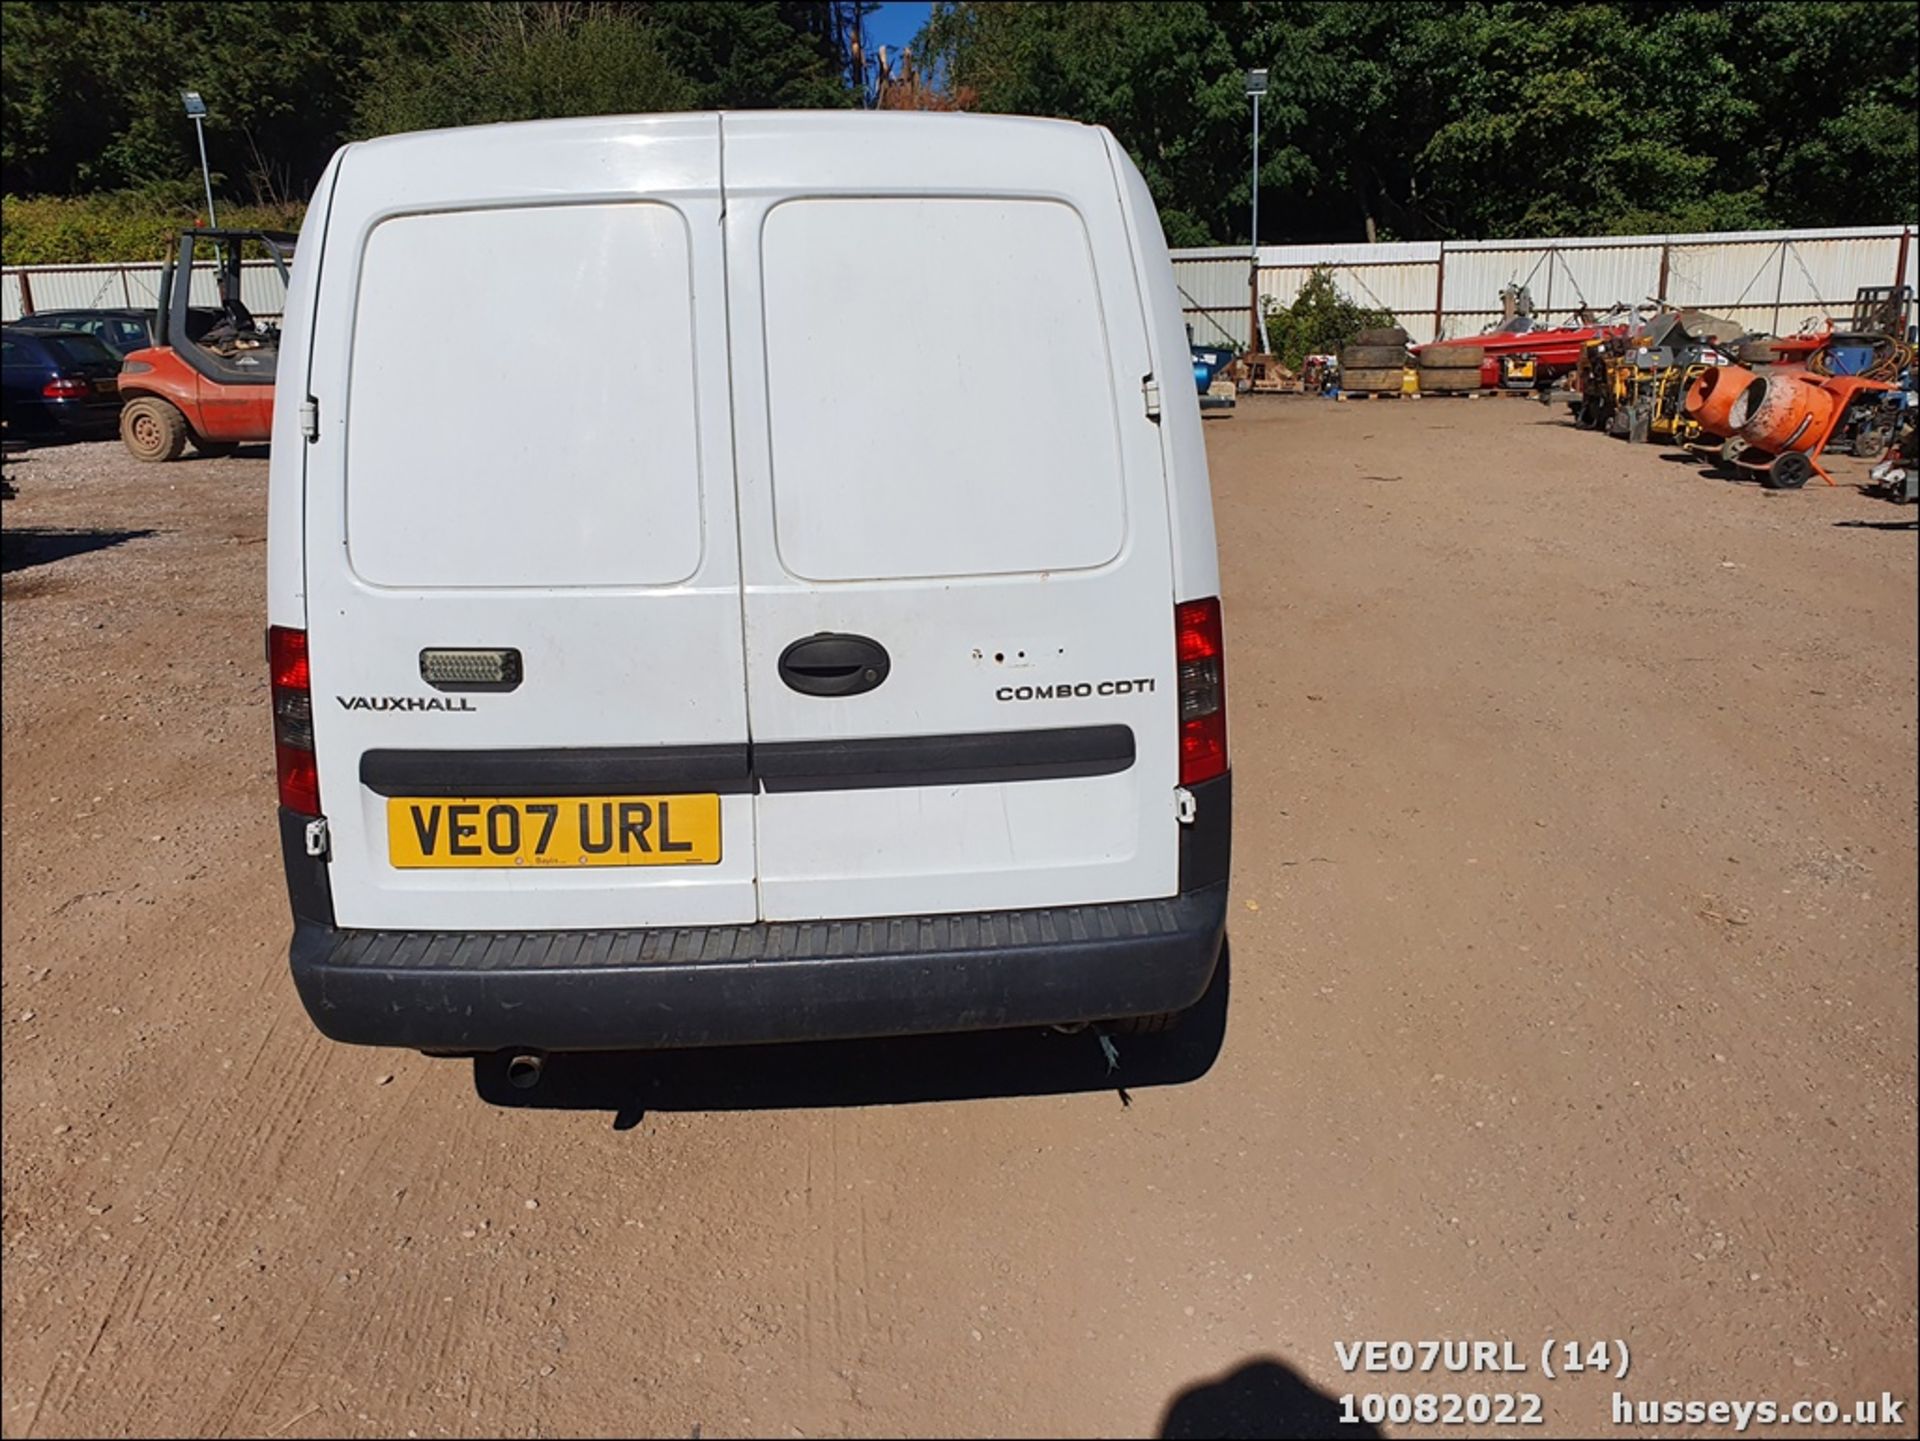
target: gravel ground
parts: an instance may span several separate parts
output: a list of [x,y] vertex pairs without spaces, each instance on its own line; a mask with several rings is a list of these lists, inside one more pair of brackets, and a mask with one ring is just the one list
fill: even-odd
[[[4,1344],[4,1434],[1322,1434],[1345,1391],[1539,1392],[1547,1435],[1608,1428],[1611,1400],[1916,1396],[1916,547],[1911,514],[1844,487],[1777,496],[1569,426],[1527,402],[1267,400],[1207,425],[1223,550],[1238,798],[1231,996],[1224,1046],[1202,1078],[1210,1036],[1126,1046],[1110,1078],[1090,1037],[1026,1036],[619,1063],[533,1110],[485,1105],[460,1063],[334,1046],[311,1030],[287,980],[263,659],[264,460],[255,455],[143,468],[111,444],[38,451],[9,463],[5,521],[3,770]],[[1511,1340],[1526,1374],[1346,1375],[1337,1343],[1442,1337]],[[1626,1341],[1628,1379],[1539,1373],[1546,1338]]]

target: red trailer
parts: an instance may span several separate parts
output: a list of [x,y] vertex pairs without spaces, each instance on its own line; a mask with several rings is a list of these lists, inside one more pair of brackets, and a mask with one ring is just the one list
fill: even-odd
[[[1626,324],[1588,325],[1511,330],[1501,329],[1484,334],[1435,341],[1415,349],[1416,360],[1428,351],[1472,346],[1483,349],[1480,382],[1484,389],[1531,389],[1576,370],[1586,344],[1594,339],[1626,334]],[[1531,317],[1521,316],[1514,319],[1527,322]]]

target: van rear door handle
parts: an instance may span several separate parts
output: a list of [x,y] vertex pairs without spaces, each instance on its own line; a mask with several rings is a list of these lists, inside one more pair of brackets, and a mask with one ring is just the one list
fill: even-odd
[[884,647],[872,639],[856,635],[821,633],[792,642],[783,652],[777,665],[782,679],[790,688],[803,694],[834,697],[856,695],[873,689],[886,680],[890,670],[890,658]]

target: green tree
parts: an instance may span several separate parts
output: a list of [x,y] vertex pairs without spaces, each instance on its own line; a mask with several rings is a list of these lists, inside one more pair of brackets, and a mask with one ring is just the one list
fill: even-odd
[[847,4],[741,3],[579,3],[575,0],[486,0],[482,3],[417,5],[391,35],[385,53],[372,62],[355,133],[366,136],[432,127],[510,120],[716,108],[844,108],[853,98],[836,46],[855,7]]
[[[1381,0],[1045,0],[949,0],[936,6],[915,51],[947,96],[984,109],[1069,117],[1108,125],[1138,161],[1174,244],[1245,241],[1251,188],[1246,68],[1270,69],[1260,142],[1263,240],[1317,241],[1877,223],[1912,218],[1920,145],[1920,10],[1874,0],[1465,0],[1445,4]],[[863,0],[405,0],[377,5],[255,0],[0,0],[0,162],[13,195],[119,195],[104,209],[43,208],[33,225],[7,225],[9,247],[31,233],[112,234],[144,213],[163,229],[194,210],[199,156],[177,92],[196,87],[208,98],[207,144],[224,213],[235,200],[275,206],[304,198],[340,142],[389,131],[486,120],[695,107],[837,107],[858,103],[849,68]]]
[[854,14],[875,8],[871,3],[794,3],[790,0],[742,0],[718,5],[701,0],[659,0],[642,8],[648,23],[657,29],[664,50],[694,85],[694,105],[703,108],[844,108],[856,103],[847,73]]
[[1873,223],[1910,217],[1920,150],[1916,110],[1920,31],[1914,8],[1856,0],[1739,0],[1729,5],[1696,0],[1467,0],[1447,5],[1391,0],[1317,0],[1313,3],[980,3],[937,4],[920,44],[950,87],[972,90],[981,109],[1060,115],[1110,126],[1142,167],[1173,243],[1246,241],[1250,183],[1244,69],[1269,69],[1261,142],[1262,240],[1352,240]]
[[5,0],[0,6],[0,159],[10,193],[60,195],[164,187],[199,175],[194,131],[181,110],[179,91],[198,88],[211,107],[205,133],[217,194],[265,203],[305,197],[333,151],[346,139],[426,125],[694,107],[841,107],[852,103],[849,39],[867,0],[742,0],[708,4],[647,0],[404,0],[400,3],[326,3],[322,0],[101,0]]
[[695,86],[666,59],[659,35],[633,16],[602,5],[574,15],[571,7],[502,3],[435,7],[423,16],[424,25],[375,65],[359,109],[357,132],[368,135],[523,119],[679,110],[692,104]]
[[[917,48],[935,63],[949,87],[977,91],[982,110],[1064,116],[1107,126],[1127,145],[1155,197],[1170,243],[1189,246],[1234,233],[1229,215],[1249,186],[1244,176],[1235,189],[1232,165],[1247,156],[1248,114],[1240,73],[1241,57],[1218,13],[1227,7],[1190,0],[1080,0],[1076,3],[1024,3],[1020,0],[989,0],[985,3],[936,5]],[[1269,161],[1277,172],[1289,163],[1283,156]]]
[[8,0],[1,15],[6,41],[0,49],[0,156],[11,192],[67,194],[144,186],[198,174],[194,129],[182,112],[179,91],[197,88],[208,97],[207,145],[221,190],[262,202],[304,197],[350,120],[367,55],[394,22],[386,7],[311,3],[245,4],[41,3]]

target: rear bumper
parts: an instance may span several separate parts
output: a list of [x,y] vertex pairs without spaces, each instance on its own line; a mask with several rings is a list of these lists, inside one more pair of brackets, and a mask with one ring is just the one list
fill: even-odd
[[117,401],[107,404],[89,402],[80,404],[55,402],[48,406],[54,425],[60,434],[76,439],[109,439],[118,435],[120,407]]
[[34,400],[8,405],[6,415],[9,433],[16,435],[80,440],[113,438],[118,432],[119,408],[59,401]]
[[624,1050],[852,1038],[1070,1023],[1185,1009],[1204,995],[1215,971],[1225,925],[1227,885],[1223,879],[1164,900],[957,915],[594,932],[414,933],[344,930],[302,920],[297,925],[290,958],[298,992],[319,1030],[337,1041],[438,1050]]

